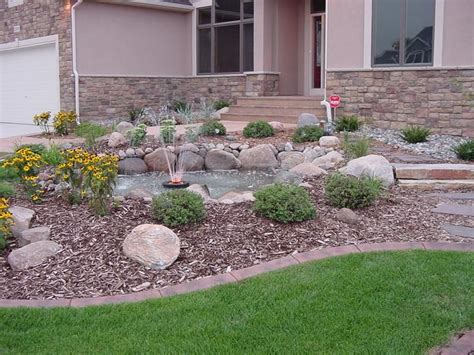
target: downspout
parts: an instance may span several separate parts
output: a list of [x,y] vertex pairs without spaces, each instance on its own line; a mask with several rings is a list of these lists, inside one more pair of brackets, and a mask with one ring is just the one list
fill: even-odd
[[77,55],[76,32],[76,15],[75,11],[83,2],[83,0],[77,0],[77,2],[73,5],[71,9],[72,31],[72,54],[74,82],[75,92],[75,112],[77,116],[77,123],[80,123],[80,111],[79,88],[79,75],[77,67]]

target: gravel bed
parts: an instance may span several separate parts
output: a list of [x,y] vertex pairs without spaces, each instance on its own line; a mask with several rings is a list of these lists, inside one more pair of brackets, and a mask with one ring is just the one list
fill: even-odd
[[130,293],[138,286],[149,282],[154,289],[250,266],[294,253],[334,246],[391,241],[447,241],[460,242],[464,239],[450,236],[439,228],[445,223],[472,225],[469,221],[461,217],[433,214],[429,211],[441,201],[424,193],[412,191],[402,191],[395,187],[373,206],[358,212],[363,221],[357,225],[348,225],[335,219],[337,209],[328,206],[324,199],[322,180],[311,180],[311,195],[319,214],[314,220],[292,225],[283,225],[258,217],[253,213],[251,204],[227,205],[208,205],[208,218],[200,225],[175,229],[182,242],[181,257],[166,271],[150,270],[125,257],[121,250],[123,240],[132,229],[141,224],[153,222],[150,216],[150,206],[144,202],[127,200],[109,216],[99,218],[91,214],[86,206],[69,206],[61,198],[51,198],[38,206],[21,199],[12,199],[13,204],[32,208],[38,213],[34,225],[50,226],[52,230],[51,239],[63,245],[63,251],[38,267],[19,272],[12,272],[6,260],[9,250],[0,255],[0,298],[17,299],[48,299],[103,296]]
[[433,134],[428,137],[428,141],[423,143],[411,144],[406,142],[401,138],[399,130],[377,128],[368,126],[364,126],[358,133],[359,135],[363,135],[381,142],[391,145],[395,148],[399,148],[420,154],[424,154],[439,159],[449,161],[458,161],[456,154],[451,150],[460,143],[466,140],[465,138],[461,137],[447,135]]

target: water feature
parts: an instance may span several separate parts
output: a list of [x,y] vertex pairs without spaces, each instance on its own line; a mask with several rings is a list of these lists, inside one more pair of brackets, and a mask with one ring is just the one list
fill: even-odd
[[[206,172],[184,173],[183,179],[193,184],[198,184],[207,185],[209,189],[211,197],[216,199],[231,191],[254,191],[263,186],[268,185],[273,183],[276,175],[264,172],[238,171],[208,171]],[[149,173],[149,174],[130,176],[119,176],[115,192],[118,195],[126,195],[126,193],[134,189],[144,189],[154,194],[158,194],[170,190],[163,186],[163,183],[169,181],[169,174],[160,173]]]

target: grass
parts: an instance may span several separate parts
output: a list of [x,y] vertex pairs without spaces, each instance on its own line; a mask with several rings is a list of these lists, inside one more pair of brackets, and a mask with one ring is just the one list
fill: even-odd
[[216,353],[283,353],[342,353],[421,354],[433,347],[445,342],[458,331],[474,327],[474,295],[473,253],[410,251],[408,252],[359,254],[302,265],[235,284],[199,293],[129,305],[120,305],[79,309],[14,309],[0,310],[0,353]]

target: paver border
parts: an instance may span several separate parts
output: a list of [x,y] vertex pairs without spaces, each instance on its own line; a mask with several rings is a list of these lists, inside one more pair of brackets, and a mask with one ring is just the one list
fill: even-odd
[[474,252],[474,243],[423,242],[388,242],[334,247],[294,254],[250,267],[191,281],[190,282],[162,288],[143,291],[131,294],[98,297],[94,298],[81,298],[50,300],[30,300],[0,299],[0,308],[81,308],[92,306],[133,303],[190,293],[203,290],[230,283],[236,283],[255,276],[289,267],[290,266],[303,264],[309,262],[352,254],[389,251],[420,250]]

